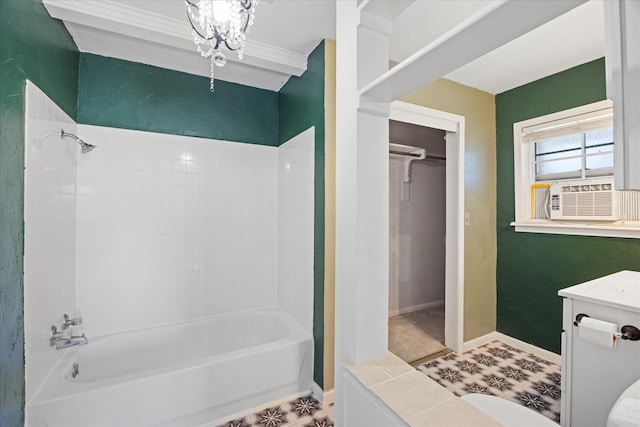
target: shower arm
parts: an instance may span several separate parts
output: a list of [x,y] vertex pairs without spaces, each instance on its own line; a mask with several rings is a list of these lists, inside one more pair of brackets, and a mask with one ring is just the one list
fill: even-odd
[[96,146],[92,144],[87,143],[75,135],[71,133],[66,132],[62,128],[60,132],[60,138],[69,137],[73,139],[82,147],[81,150],[82,153],[87,153],[95,148],[96,148]]
[[80,142],[85,142],[83,141],[75,135],[74,134],[65,132],[64,129],[61,129],[60,133],[60,137],[62,138],[67,137],[73,138],[75,141]]

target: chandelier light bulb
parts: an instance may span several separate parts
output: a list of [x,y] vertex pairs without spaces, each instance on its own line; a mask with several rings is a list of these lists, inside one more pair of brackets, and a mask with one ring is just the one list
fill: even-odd
[[226,63],[227,59],[221,49],[237,52],[239,61],[243,56],[243,52],[246,40],[246,34],[253,23],[256,4],[259,0],[185,0],[187,8],[187,16],[191,26],[195,45],[202,56],[210,58],[210,89],[213,93],[214,83],[214,70],[215,66],[223,67]]
[[225,0],[213,0],[212,4],[213,20],[218,23],[222,25],[227,24],[230,20],[232,15],[231,12],[231,5],[229,1]]

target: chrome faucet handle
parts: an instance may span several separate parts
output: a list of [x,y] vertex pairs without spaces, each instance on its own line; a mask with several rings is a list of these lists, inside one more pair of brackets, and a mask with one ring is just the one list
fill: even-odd
[[51,336],[49,337],[50,347],[56,346],[55,345],[56,341],[60,339],[62,335],[62,331],[58,331],[56,326],[55,325],[51,325]]
[[71,318],[66,314],[63,315],[64,321],[62,325],[62,329],[66,329],[70,326],[75,325],[80,325],[83,321],[82,317],[72,318]]

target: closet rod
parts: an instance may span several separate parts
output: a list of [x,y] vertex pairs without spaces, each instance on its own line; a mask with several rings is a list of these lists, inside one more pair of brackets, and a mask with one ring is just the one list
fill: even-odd
[[[390,150],[389,153],[403,156],[416,157],[421,157],[421,155],[419,154],[408,152],[403,152],[394,150]],[[447,158],[438,156],[426,155],[425,159],[430,160],[447,160],[445,159]]]
[[404,152],[393,150],[389,150],[389,153],[399,155],[413,157],[421,157],[421,155],[419,154],[408,152]]

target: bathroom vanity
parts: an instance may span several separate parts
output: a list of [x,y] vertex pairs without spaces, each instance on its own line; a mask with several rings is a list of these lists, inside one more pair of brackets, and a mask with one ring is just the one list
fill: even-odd
[[624,390],[640,378],[640,342],[611,337],[613,344],[610,349],[605,342],[594,343],[588,340],[585,335],[580,333],[580,314],[600,321],[615,324],[618,332],[625,325],[640,327],[640,272],[622,271],[617,273],[560,290],[558,294],[563,298],[562,369],[562,397],[561,426],[566,427],[605,427],[611,408]]

